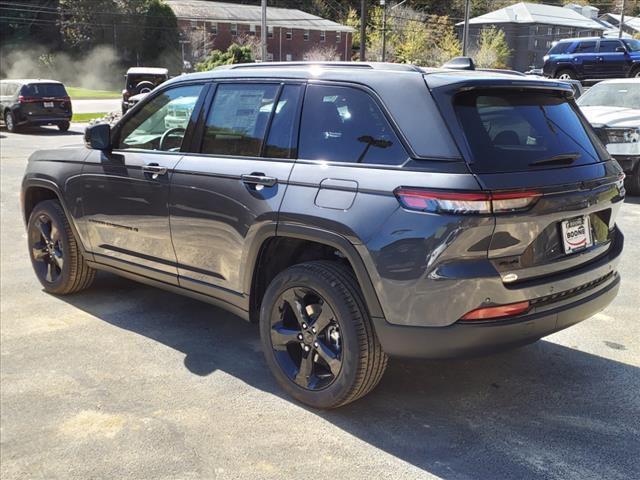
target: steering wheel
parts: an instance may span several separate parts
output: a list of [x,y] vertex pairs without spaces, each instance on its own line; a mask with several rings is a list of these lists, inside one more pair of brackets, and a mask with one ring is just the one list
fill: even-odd
[[175,127],[167,130],[163,133],[160,139],[158,149],[160,150],[164,150],[164,144],[166,140],[171,134],[179,131],[183,133],[183,135],[186,131],[186,129],[181,127]]

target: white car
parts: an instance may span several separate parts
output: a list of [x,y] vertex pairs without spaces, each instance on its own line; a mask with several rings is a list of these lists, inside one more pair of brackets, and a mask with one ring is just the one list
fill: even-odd
[[626,185],[629,193],[640,195],[640,78],[619,79],[605,80],[593,86],[576,101],[587,119],[593,127],[610,154],[619,162],[627,176]]

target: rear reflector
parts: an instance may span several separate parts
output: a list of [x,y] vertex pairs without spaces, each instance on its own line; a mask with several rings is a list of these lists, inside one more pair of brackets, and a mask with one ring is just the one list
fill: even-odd
[[465,321],[484,320],[501,318],[519,315],[527,312],[530,308],[530,302],[527,301],[520,302],[511,304],[496,306],[481,308],[473,310],[464,315],[461,319]]
[[402,206],[408,209],[436,213],[473,214],[507,213],[527,209],[541,196],[541,192],[533,191],[499,192],[473,192],[451,191],[438,191],[407,187],[399,187],[394,192]]

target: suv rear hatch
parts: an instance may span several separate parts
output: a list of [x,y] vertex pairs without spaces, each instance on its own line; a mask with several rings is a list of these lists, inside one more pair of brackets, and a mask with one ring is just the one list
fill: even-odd
[[34,83],[23,85],[20,91],[18,100],[22,105],[22,110],[25,117],[30,119],[39,117],[48,118],[55,118],[59,117],[67,119],[71,117],[71,102],[64,86],[59,83]]
[[495,229],[487,248],[489,258],[505,283],[512,284],[544,277],[576,268],[604,255],[616,239],[615,219],[624,195],[620,168],[613,162],[572,100],[570,87],[557,82],[505,79],[470,79],[438,86],[429,85],[470,170],[476,177],[490,204],[490,210],[495,219]]

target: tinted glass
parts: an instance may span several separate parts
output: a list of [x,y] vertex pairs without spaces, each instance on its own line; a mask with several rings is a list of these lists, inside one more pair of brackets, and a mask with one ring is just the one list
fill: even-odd
[[300,85],[286,85],[283,90],[278,100],[272,123],[269,130],[268,139],[265,146],[264,156],[274,158],[292,158],[296,156],[296,138],[294,138],[295,128],[300,96],[303,87]]
[[594,53],[596,48],[596,42],[594,41],[586,41],[582,42],[579,42],[579,43],[576,48],[575,47],[574,53]]
[[568,47],[570,44],[570,42],[560,42],[554,46],[549,50],[548,54],[561,54],[566,52]]
[[582,107],[595,106],[616,107],[640,110],[640,83],[629,81],[618,81],[610,83],[599,83],[590,88],[587,92],[580,97],[577,102]]
[[621,42],[614,40],[601,40],[600,43],[599,48],[599,52],[602,53],[610,53],[615,52],[618,47],[622,47],[622,46]]
[[375,164],[389,164],[396,165],[404,163],[407,159],[407,154],[382,112],[371,96],[361,90],[349,87],[310,85],[307,89],[304,102],[300,134],[299,157],[304,159]]
[[202,88],[200,84],[172,88],[153,98],[127,120],[120,132],[120,143],[118,148],[123,149],[134,148],[152,150],[179,151],[190,119]]
[[640,40],[632,39],[627,39],[623,40],[629,50],[633,52],[637,52],[640,51]]
[[24,85],[21,90],[21,95],[28,97],[63,97],[67,96],[67,92],[62,84],[57,84],[38,83],[34,84]]
[[601,160],[586,130],[585,126],[572,105],[559,95],[519,92],[503,92],[496,90],[488,90],[462,93],[457,96],[455,102],[456,112],[471,149],[473,157],[471,168],[477,173],[490,173],[520,171],[546,167],[541,163],[556,156],[573,157],[571,165],[590,164]]
[[278,90],[278,85],[272,84],[221,84],[217,88],[211,109],[208,115],[201,152],[212,154],[240,156],[259,156],[271,112],[274,106],[275,96]]

